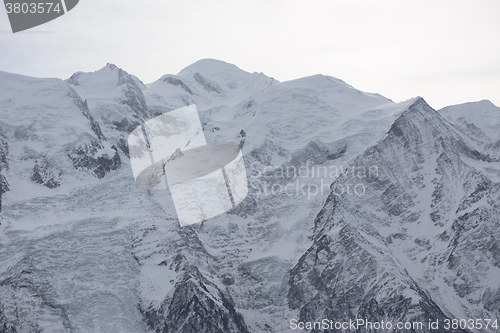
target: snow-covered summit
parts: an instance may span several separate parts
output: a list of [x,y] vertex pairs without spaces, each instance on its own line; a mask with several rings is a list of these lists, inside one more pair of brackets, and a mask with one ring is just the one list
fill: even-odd
[[451,123],[461,132],[466,136],[472,139],[476,147],[492,160],[500,160],[500,108],[496,106],[488,100],[481,101],[449,106],[437,111]]
[[143,91],[146,87],[137,77],[129,74],[124,70],[112,64],[108,64],[101,69],[90,73],[78,72],[72,75],[66,82],[70,87],[76,91],[92,110],[93,117],[103,124],[103,132],[107,139],[127,153],[126,140],[126,136],[136,127],[151,116],[149,112],[145,97]]
[[438,111],[448,120],[454,124],[464,128],[469,127],[472,131],[471,125],[474,125],[478,130],[482,130],[486,136],[496,141],[500,139],[500,107],[495,106],[490,100],[483,100],[476,102],[472,102],[456,105],[446,107]]
[[183,69],[176,75],[169,74],[163,76],[158,80],[148,85],[150,98],[157,101],[161,99],[165,101],[169,99],[180,99],[185,104],[197,104],[199,110],[204,111],[218,105],[232,105],[237,104],[248,98],[265,90],[272,85],[278,83],[278,81],[261,73],[249,73],[240,69],[236,66],[225,62],[211,59],[203,59]]
[[218,60],[214,59],[201,59],[190,65],[181,70],[178,74],[180,76],[185,76],[185,77],[197,72],[207,77],[215,80],[219,79],[223,80],[229,78],[247,78],[253,75],[253,74],[245,71],[233,64]]

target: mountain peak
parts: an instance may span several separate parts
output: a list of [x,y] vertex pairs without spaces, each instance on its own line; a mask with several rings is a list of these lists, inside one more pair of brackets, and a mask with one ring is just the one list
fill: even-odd
[[103,68],[104,69],[112,69],[110,70],[120,69],[117,66],[111,63],[107,63]]
[[233,64],[218,60],[212,59],[202,59],[188,66],[179,72],[178,76],[191,78],[195,75],[199,76],[200,75],[206,78],[217,81],[221,84],[232,82],[239,82],[240,84],[253,78],[258,78],[271,79],[262,73],[251,73],[243,70]]
[[121,85],[130,81],[130,76],[126,71],[115,65],[108,62],[105,66],[98,70],[93,72],[76,72],[69,78],[65,81],[68,83],[75,86],[88,86],[93,89],[92,86],[101,86],[104,84],[108,87],[115,87]]
[[483,100],[479,101],[449,106],[443,108],[437,111],[450,121],[455,122],[459,119],[463,119],[474,122],[484,122],[487,118],[489,122],[495,119],[497,124],[500,119],[500,108],[494,105],[491,101],[487,100]]
[[105,66],[94,72],[97,73],[107,73],[111,72],[121,74],[128,74],[126,71],[116,65],[111,63],[107,63]]
[[220,60],[212,59],[201,59],[190,65],[181,70],[178,75],[197,72],[201,72],[203,74],[232,71],[238,71],[245,72],[239,68],[235,65]]
[[477,110],[486,110],[484,109],[491,110],[496,110],[500,108],[493,104],[490,100],[484,99],[482,100],[473,102],[469,102],[460,104],[453,105],[445,107],[438,111],[452,110],[453,112],[457,112],[460,110],[466,110],[470,111]]
[[396,125],[401,121],[418,124],[418,125],[409,126],[412,127],[423,128],[422,124],[430,120],[432,124],[436,125],[442,123],[438,113],[426,102],[424,98],[419,96],[410,99],[406,102],[407,108],[396,120],[389,132],[394,132],[393,130],[398,128]]

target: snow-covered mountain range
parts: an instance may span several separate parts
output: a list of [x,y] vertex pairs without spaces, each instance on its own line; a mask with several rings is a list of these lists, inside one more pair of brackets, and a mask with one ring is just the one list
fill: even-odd
[[[175,75],[165,75],[149,85],[112,64],[92,73],[76,73],[66,80],[32,78],[0,71],[0,332],[334,332],[329,329],[293,329],[290,321],[310,323],[326,319],[342,322],[361,318],[381,322],[424,322],[423,332],[497,332],[492,326],[479,329],[477,325],[445,329],[445,319],[500,319],[500,109],[487,100],[433,110],[420,96],[398,104],[378,94],[364,93],[336,78],[321,74],[282,83],[261,73],[248,73],[222,61],[200,60]],[[135,186],[126,139],[131,131],[153,117],[195,103],[208,142],[235,142],[243,151],[251,193],[233,210],[195,225],[180,227],[169,190],[146,190]],[[439,329],[429,329],[428,321],[440,321]],[[383,330],[359,328],[359,332]]]

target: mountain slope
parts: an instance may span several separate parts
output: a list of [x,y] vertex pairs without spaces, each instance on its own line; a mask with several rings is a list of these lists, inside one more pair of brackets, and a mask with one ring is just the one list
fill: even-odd
[[[350,318],[372,316],[371,320],[402,321],[452,318],[495,318],[500,314],[498,293],[500,286],[498,242],[495,235],[499,235],[500,221],[497,212],[500,186],[462,160],[484,161],[486,157],[477,151],[420,98],[395,121],[384,140],[355,159],[352,165],[355,169],[377,169],[370,177],[357,177],[356,172],[341,177],[332,184],[332,192],[316,219],[313,245],[302,257],[292,270],[289,282],[288,302],[291,309],[297,311],[302,320],[311,321],[327,317],[346,320]],[[336,188],[359,183],[367,189],[363,196],[336,194]]]

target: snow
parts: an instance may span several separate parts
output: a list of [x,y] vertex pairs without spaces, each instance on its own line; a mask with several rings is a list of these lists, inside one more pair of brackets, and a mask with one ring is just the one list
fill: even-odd
[[[347,146],[345,154],[333,160],[322,161],[314,167],[344,167],[368,148],[383,140],[395,119],[419,98],[397,103],[378,95],[359,91],[341,80],[329,76],[317,75],[286,82],[279,82],[261,73],[247,73],[233,65],[205,58],[174,75],[165,75],[155,82],[145,85],[137,78],[110,64],[93,73],[76,73],[68,80],[32,78],[0,72],[0,129],[9,140],[9,169],[2,170],[12,188],[3,197],[0,233],[0,281],[11,281],[14,286],[27,285],[22,288],[0,289],[0,302],[7,298],[23,303],[39,302],[38,295],[55,308],[63,308],[73,332],[146,332],[138,306],[158,308],[171,297],[183,269],[175,267],[174,258],[181,255],[219,288],[230,292],[238,310],[252,328],[263,331],[264,323],[277,328],[286,316],[296,315],[283,302],[289,270],[311,245],[315,218],[325,203],[329,191],[309,196],[294,190],[293,194],[253,195],[258,210],[245,216],[230,213],[215,217],[188,229],[180,229],[170,191],[147,191],[135,186],[130,160],[121,151],[122,167],[100,179],[74,168],[67,156],[68,149],[88,136],[96,138],[87,119],[69,95],[71,87],[88,105],[91,115],[99,122],[107,139],[94,157],[115,155],[114,145],[129,132],[116,129],[115,122],[141,123],[145,115],[123,102],[129,100],[131,90],[138,101],[145,101],[150,117],[195,103],[208,141],[243,143],[243,153],[249,161],[257,161],[257,171],[266,166],[286,166],[294,161],[310,160],[313,142],[325,156]],[[454,316],[466,315],[463,309],[471,306],[458,298],[440,275],[435,277],[435,286],[428,282],[420,259],[429,253],[423,250],[417,255],[414,238],[421,237],[432,241],[436,251],[445,250],[446,243],[435,238],[451,225],[435,226],[429,216],[436,174],[437,154],[424,157],[428,162],[420,171],[425,187],[416,191],[412,212],[423,214],[419,224],[410,225],[393,217],[376,225],[378,236],[362,228],[359,232],[387,269],[392,268],[401,279],[408,276],[441,292],[442,302]],[[451,122],[477,125],[490,140],[499,140],[500,109],[485,101],[439,110]],[[30,181],[34,160],[44,156],[63,171],[61,187],[51,189]],[[463,162],[499,182],[499,162],[481,162],[464,157]],[[42,326],[53,332],[63,331],[60,312],[44,309]],[[332,183],[336,178],[313,176],[310,172],[308,177],[290,180],[300,185],[319,186]],[[382,240],[403,230],[412,237],[411,241],[395,239],[390,248]],[[232,286],[224,285],[219,278],[225,273],[232,273],[236,281]],[[498,270],[491,270],[487,283],[492,289],[500,285],[494,277]],[[406,288],[402,294],[417,302],[418,294]],[[216,289],[208,285],[210,297],[218,304]],[[387,217],[380,210],[371,214],[375,221]],[[457,201],[464,196],[464,190],[456,188],[454,194]],[[242,269],[259,278],[255,280],[237,272]],[[480,201],[459,214],[471,211],[484,203]],[[447,220],[452,224],[456,207],[452,208]],[[333,237],[341,231],[339,225],[328,233]],[[280,183],[286,180],[271,178],[257,179]],[[387,260],[387,251],[393,252]]]
[[500,108],[496,106],[488,100],[483,100],[481,101],[449,106],[437,111],[452,123],[461,125],[472,124],[486,133],[486,136],[494,141],[500,140],[500,131],[498,130],[500,127]]

